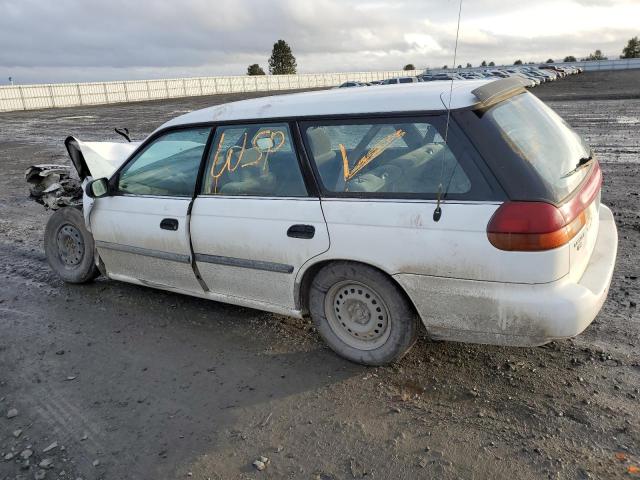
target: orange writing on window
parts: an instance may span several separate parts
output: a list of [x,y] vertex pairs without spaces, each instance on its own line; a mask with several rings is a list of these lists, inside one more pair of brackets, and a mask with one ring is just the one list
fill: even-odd
[[343,166],[343,175],[345,182],[350,180],[371,162],[380,155],[396,140],[403,137],[406,133],[404,130],[399,129],[394,132],[380,139],[363,157],[358,160],[352,169],[350,169],[346,149],[343,144],[339,144],[339,148],[342,156]]
[[[263,163],[262,171],[267,171],[268,167],[268,162],[270,153],[276,152],[285,144],[286,140],[284,132],[277,130],[264,129],[259,131],[253,138],[251,142],[251,146],[257,153],[257,159],[245,163],[241,163],[247,149],[247,133],[244,132],[242,146],[235,145],[228,148],[224,154],[224,161],[221,155],[225,137],[225,132],[221,134],[218,142],[209,174],[213,181],[213,193],[218,194],[218,184],[219,180],[226,172],[231,173],[235,172],[239,168],[258,166]],[[262,139],[268,139],[266,147],[259,141]],[[237,160],[233,160],[234,155],[237,151]]]

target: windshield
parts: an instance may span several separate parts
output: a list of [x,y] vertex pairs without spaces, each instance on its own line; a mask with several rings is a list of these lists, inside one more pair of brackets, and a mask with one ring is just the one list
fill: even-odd
[[588,167],[576,169],[579,161],[591,156],[590,148],[586,143],[563,119],[536,97],[528,92],[506,100],[488,111],[485,115],[498,129],[505,140],[517,154],[530,163],[544,180],[549,184],[559,200],[564,198],[578,186],[589,171]]

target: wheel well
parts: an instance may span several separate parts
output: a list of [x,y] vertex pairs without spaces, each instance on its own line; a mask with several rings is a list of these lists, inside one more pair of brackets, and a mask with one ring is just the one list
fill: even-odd
[[416,308],[413,302],[404,289],[393,276],[376,266],[364,262],[336,259],[324,260],[310,266],[304,273],[299,285],[297,293],[297,300],[300,309],[305,316],[309,316],[309,296],[311,283],[320,270],[327,265],[337,262],[345,262],[355,264],[364,265],[377,270],[386,276],[399,290],[408,302],[415,314],[419,316]]

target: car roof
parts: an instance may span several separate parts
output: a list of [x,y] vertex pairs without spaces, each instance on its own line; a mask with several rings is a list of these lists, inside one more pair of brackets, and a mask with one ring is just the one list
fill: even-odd
[[[191,112],[175,118],[162,125],[158,130],[174,126],[203,123],[247,120],[359,114],[392,113],[423,111],[440,111],[445,109],[445,104],[448,100],[451,81],[435,81],[426,83],[412,83],[355,89],[332,89],[262,97],[223,104]],[[452,109],[466,108],[476,105],[479,101],[471,91],[493,80],[465,80],[453,81]]]

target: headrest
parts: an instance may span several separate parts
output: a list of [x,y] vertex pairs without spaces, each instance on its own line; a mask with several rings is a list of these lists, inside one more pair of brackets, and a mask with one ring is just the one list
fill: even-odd
[[331,147],[331,141],[324,128],[320,127],[307,128],[307,137],[308,137],[312,153],[316,164],[322,164],[335,158],[336,154]]

